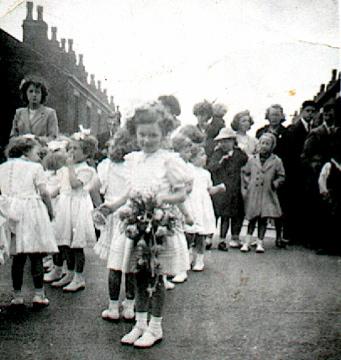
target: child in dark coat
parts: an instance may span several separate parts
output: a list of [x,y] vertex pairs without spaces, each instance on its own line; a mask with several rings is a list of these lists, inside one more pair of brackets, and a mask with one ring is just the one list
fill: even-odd
[[248,157],[237,145],[236,135],[232,129],[228,128],[222,128],[215,140],[217,144],[213,153],[206,166],[212,175],[213,185],[224,183],[226,188],[226,192],[217,194],[212,197],[213,201],[216,219],[221,218],[220,237],[220,241],[218,245],[218,249],[224,251],[228,251],[228,246],[226,240],[226,236],[231,222],[231,230],[232,238],[229,244],[232,247],[240,247],[240,242],[239,237],[244,217],[243,201],[241,193],[241,185],[240,172],[242,167],[246,164]]

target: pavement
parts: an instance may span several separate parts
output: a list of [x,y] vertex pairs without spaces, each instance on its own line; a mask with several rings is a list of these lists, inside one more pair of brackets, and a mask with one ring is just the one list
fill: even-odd
[[190,272],[188,281],[167,292],[163,324],[164,340],[150,350],[140,350],[120,345],[120,338],[131,329],[132,324],[122,321],[113,323],[102,320],[100,316],[102,310],[106,308],[108,302],[106,266],[89,249],[86,253],[86,290],[72,294],[66,294],[47,285],[46,290],[50,303],[49,307],[35,312],[31,305],[33,290],[29,264],[27,263],[23,290],[25,295],[26,307],[16,311],[8,305],[11,299],[10,260],[0,270],[0,360],[24,359],[45,360],[69,359],[160,360],[282,360],[286,359],[299,360],[341,360],[341,281],[341,257],[317,256],[314,252],[297,246],[286,249],[276,249],[273,238],[267,238],[265,242],[266,251],[263,255],[252,252],[245,254],[233,249],[226,253],[213,249],[206,253],[205,270],[201,273]]

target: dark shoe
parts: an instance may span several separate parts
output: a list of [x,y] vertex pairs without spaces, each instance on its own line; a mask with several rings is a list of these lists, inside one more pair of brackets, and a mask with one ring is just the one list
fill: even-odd
[[220,242],[218,245],[218,250],[227,252],[228,250],[227,244],[224,242]]
[[210,250],[212,247],[212,243],[207,243],[206,246],[206,250]]
[[281,248],[286,248],[286,242],[284,242],[281,238],[277,238],[275,243],[276,247]]

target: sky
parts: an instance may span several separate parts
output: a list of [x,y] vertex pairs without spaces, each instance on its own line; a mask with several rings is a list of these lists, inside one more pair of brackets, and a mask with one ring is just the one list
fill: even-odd
[[[283,106],[289,123],[295,110],[299,110],[301,103],[305,100],[311,98],[318,92],[321,83],[329,83],[332,69],[340,69],[340,52],[339,3],[335,0],[118,0],[35,0],[34,6],[40,5],[44,7],[44,19],[50,26],[58,26],[57,38],[74,38],[74,51],[84,54],[84,63],[88,72],[96,74],[96,80],[102,80],[102,88],[108,88],[108,95],[113,95],[124,116],[131,114],[135,106],[164,94],[172,94],[178,97],[182,110],[180,118],[183,123],[196,123],[192,111],[193,105],[204,99],[223,103],[229,108],[225,118],[228,124],[237,112],[249,109],[255,121],[254,131],[264,123],[265,108],[277,102]],[[0,27],[22,41],[22,22],[26,15],[26,2],[18,0],[0,0]]]

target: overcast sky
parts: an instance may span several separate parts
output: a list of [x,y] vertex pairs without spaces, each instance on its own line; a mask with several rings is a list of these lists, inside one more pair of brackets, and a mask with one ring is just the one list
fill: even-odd
[[[338,1],[334,0],[136,0],[38,0],[33,3],[44,7],[44,19],[50,26],[58,26],[57,38],[73,38],[75,53],[83,53],[87,72],[96,74],[96,80],[102,80],[102,85],[120,106],[124,114],[129,113],[136,104],[163,94],[177,95],[182,107],[181,121],[188,123],[195,122],[192,112],[193,104],[205,98],[210,101],[216,100],[225,103],[229,109],[226,120],[230,121],[236,112],[249,108],[254,117],[257,127],[264,123],[264,109],[275,102],[283,105],[289,122],[291,114],[300,107],[302,101],[315,95],[322,83],[329,82],[332,68],[340,68],[339,46],[340,41]],[[0,27],[22,41],[22,22],[26,15],[26,1],[0,0]]]

